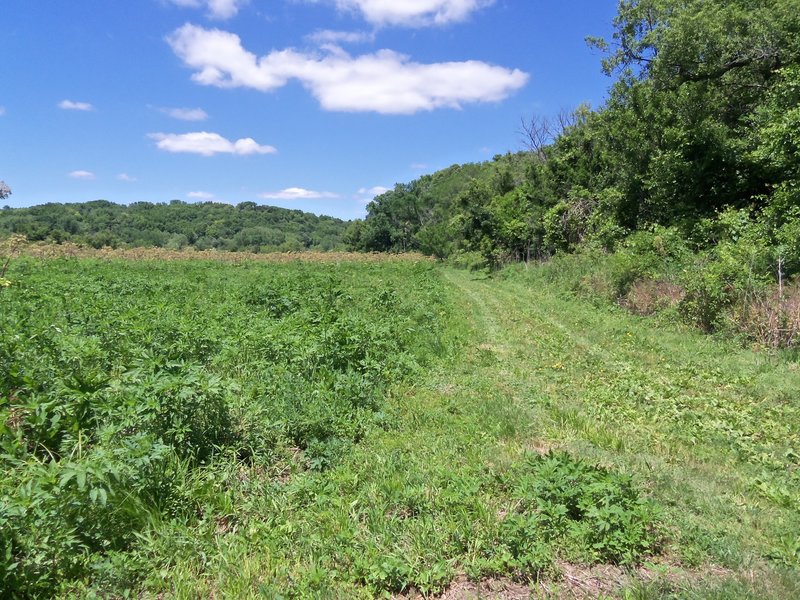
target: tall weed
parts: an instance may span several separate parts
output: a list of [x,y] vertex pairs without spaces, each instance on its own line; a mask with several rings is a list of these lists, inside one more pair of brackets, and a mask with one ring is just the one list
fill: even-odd
[[19,258],[10,264],[8,276],[14,282],[0,293],[0,468],[0,588],[14,596],[45,596],[77,586],[132,585],[154,567],[142,546],[156,528],[175,527],[233,527],[228,492],[211,482],[228,481],[230,490],[242,489],[254,477],[262,481],[279,476],[288,457],[298,457],[296,468],[325,471],[383,419],[383,392],[389,385],[417,373],[427,362],[447,349],[440,337],[447,314],[444,294],[430,264],[410,261],[327,264],[216,263],[199,261],[141,262],[107,260]]

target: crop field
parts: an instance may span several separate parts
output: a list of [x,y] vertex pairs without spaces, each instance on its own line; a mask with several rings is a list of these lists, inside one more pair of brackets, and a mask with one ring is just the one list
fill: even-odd
[[0,298],[0,592],[9,597],[174,597],[361,598],[469,597],[788,598],[800,596],[800,409],[795,402],[800,376],[796,354],[758,353],[571,297],[535,270],[510,269],[491,279],[417,260],[258,261],[171,260],[25,256],[12,261]]

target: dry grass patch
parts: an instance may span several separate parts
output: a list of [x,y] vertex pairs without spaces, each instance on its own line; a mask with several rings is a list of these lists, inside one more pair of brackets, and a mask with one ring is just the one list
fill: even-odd
[[771,348],[790,348],[800,346],[800,280],[782,289],[776,288],[756,296],[744,304],[734,315],[734,321],[738,324],[738,328],[759,345]]
[[685,293],[682,287],[674,283],[664,280],[640,279],[633,283],[628,293],[622,301],[622,305],[635,314],[646,316],[651,315],[659,311],[676,306],[683,300]]
[[63,258],[120,259],[150,261],[189,260],[212,261],[236,264],[246,262],[288,263],[299,261],[305,262],[326,263],[356,262],[363,263],[396,262],[434,262],[433,258],[416,253],[392,254],[380,253],[332,252],[281,252],[269,253],[231,252],[216,250],[197,250],[190,248],[179,250],[171,250],[163,248],[142,247],[132,248],[115,248],[105,247],[100,249],[69,243],[58,244],[44,243],[29,243],[20,248],[21,254],[38,258]]

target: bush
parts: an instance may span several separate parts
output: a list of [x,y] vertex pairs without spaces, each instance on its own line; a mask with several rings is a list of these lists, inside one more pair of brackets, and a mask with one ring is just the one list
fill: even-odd
[[116,423],[125,433],[149,435],[175,450],[178,456],[199,463],[207,461],[216,448],[229,444],[233,441],[233,435],[228,401],[226,397],[230,394],[219,377],[211,376],[199,365],[170,364],[159,367],[157,362],[147,361],[128,371],[111,387],[102,421]]
[[450,255],[448,259],[448,264],[453,267],[473,271],[481,271],[489,268],[489,263],[485,257],[480,252],[459,250]]
[[554,540],[579,553],[578,558],[592,562],[608,562],[624,564],[635,564],[657,550],[661,539],[658,527],[659,516],[655,506],[640,495],[629,476],[614,473],[604,468],[590,465],[563,452],[551,452],[546,455],[532,455],[525,463],[516,483],[517,512],[536,522],[545,539]]
[[635,314],[644,316],[651,315],[664,310],[678,306],[685,296],[685,291],[677,284],[663,280],[640,279],[633,284],[621,304]]
[[776,265],[773,249],[767,241],[762,222],[751,220],[747,210],[729,210],[722,213],[714,220],[707,220],[699,225],[703,236],[718,240],[716,246],[698,254],[690,268],[685,269],[680,278],[680,282],[687,293],[680,305],[680,312],[686,321],[710,332],[725,328],[727,324],[727,314],[735,304],[746,302],[748,297],[762,293],[775,277],[776,271],[772,268]]
[[650,230],[636,232],[628,237],[610,260],[610,275],[614,284],[615,299],[621,300],[628,294],[636,281],[643,280],[671,280],[679,269],[687,260],[689,252],[683,239],[676,228],[655,227]]
[[502,518],[494,545],[477,563],[484,574],[512,571],[519,580],[531,581],[552,570],[554,558],[591,563],[609,563],[633,565],[658,552],[662,543],[660,514],[655,505],[641,495],[630,477],[591,465],[564,452],[551,452],[546,455],[531,455],[504,476],[503,484],[510,492],[515,510]]
[[735,307],[732,318],[739,328],[748,338],[763,346],[773,348],[787,348],[800,347],[800,282],[796,282],[780,291],[776,286],[759,294],[748,298],[745,304]]

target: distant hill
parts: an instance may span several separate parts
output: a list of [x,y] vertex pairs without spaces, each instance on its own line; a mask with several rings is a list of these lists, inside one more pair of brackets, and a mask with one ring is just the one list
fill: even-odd
[[247,202],[236,205],[208,202],[191,204],[176,200],[166,203],[139,202],[129,205],[122,205],[103,200],[69,204],[52,203],[26,208],[5,208],[0,211],[0,238],[14,233],[23,234],[31,241],[43,241],[84,243],[96,247],[161,247],[179,249],[189,246],[202,250],[214,248],[221,250],[263,252],[311,249],[318,250],[331,250],[343,248],[342,238],[348,222],[336,218]]

